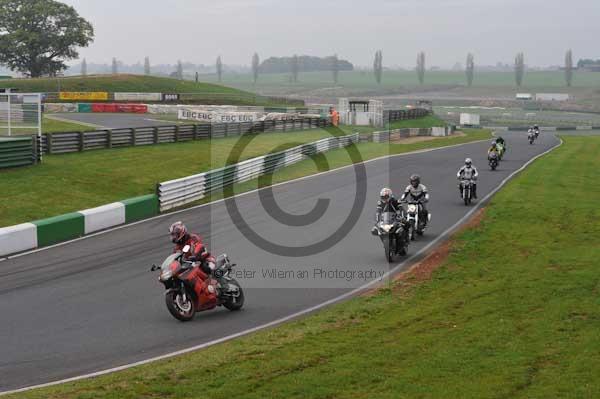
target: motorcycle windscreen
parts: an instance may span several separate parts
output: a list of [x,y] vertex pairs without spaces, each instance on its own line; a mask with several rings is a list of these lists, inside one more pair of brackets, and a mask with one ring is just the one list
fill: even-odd
[[390,212],[383,212],[381,220],[382,224],[387,225],[395,223],[396,217],[394,213]]

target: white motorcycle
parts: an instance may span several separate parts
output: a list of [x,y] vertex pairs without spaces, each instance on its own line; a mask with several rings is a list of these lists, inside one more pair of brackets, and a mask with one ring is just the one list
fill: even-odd
[[409,201],[405,202],[406,206],[406,217],[409,224],[409,236],[411,240],[415,240],[417,235],[422,236],[427,226],[431,219],[431,213],[428,214],[427,218],[422,218],[421,215],[423,211],[422,204],[418,201]]

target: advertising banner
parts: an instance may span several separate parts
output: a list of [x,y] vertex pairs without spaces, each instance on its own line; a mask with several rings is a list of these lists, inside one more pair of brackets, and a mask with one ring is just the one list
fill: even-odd
[[179,94],[169,93],[163,93],[162,96],[162,101],[168,102],[179,101],[180,97]]
[[59,100],[72,100],[76,101],[80,100],[97,101],[104,101],[108,100],[108,92],[59,92]]
[[114,101],[133,101],[137,102],[144,101],[162,101],[162,93],[146,93],[124,92],[114,92]]
[[178,119],[183,120],[190,120],[209,123],[231,123],[254,122],[261,120],[259,114],[254,113],[232,112],[220,112],[186,109],[180,109],[178,113]]

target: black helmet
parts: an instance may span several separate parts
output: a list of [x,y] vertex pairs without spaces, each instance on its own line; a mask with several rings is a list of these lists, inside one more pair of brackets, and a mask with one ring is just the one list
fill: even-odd
[[410,177],[410,183],[413,187],[417,187],[420,184],[421,180],[420,176],[415,174]]

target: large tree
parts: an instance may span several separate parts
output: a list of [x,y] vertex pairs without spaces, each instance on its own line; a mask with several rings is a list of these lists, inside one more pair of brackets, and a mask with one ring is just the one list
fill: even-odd
[[472,53],[468,53],[466,61],[466,67],[465,71],[467,80],[467,84],[469,87],[472,86],[473,81],[474,77],[474,57]]
[[516,55],[515,60],[515,67],[514,65],[515,73],[515,78],[516,84],[519,88],[522,85],[525,68],[524,54],[521,52]]
[[573,67],[572,50],[570,49],[566,52],[565,59],[565,78],[567,86],[570,87],[572,83],[573,73]]
[[93,41],[94,33],[92,25],[78,14],[73,7],[53,0],[0,0],[0,64],[4,64],[10,68],[32,77],[39,77],[43,75],[53,75],[66,69],[65,61],[78,58],[77,47],[86,47]]
[[260,60],[258,54],[256,53],[255,52],[252,58],[252,69],[253,79],[254,83],[256,83],[258,79],[259,73]]
[[417,64],[416,69],[418,77],[419,83],[422,85],[424,82],[425,73],[426,69],[425,58],[425,53],[423,52],[419,52],[417,56]]

